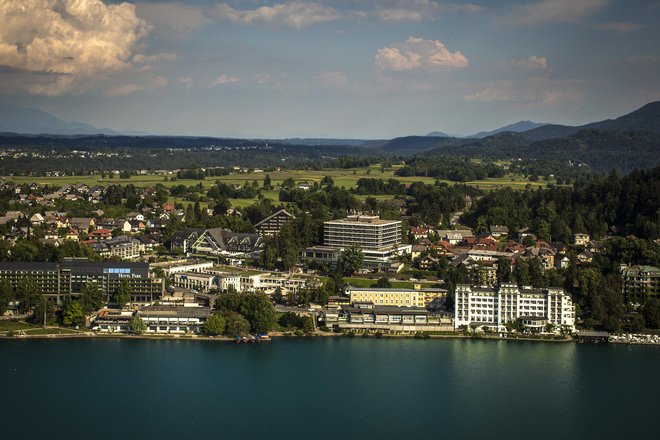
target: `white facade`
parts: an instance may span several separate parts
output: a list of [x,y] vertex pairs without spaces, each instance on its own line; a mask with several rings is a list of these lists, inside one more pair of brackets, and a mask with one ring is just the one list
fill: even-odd
[[218,288],[215,275],[211,274],[194,272],[183,272],[174,274],[174,286],[196,290],[200,292],[207,292],[210,290]]
[[561,288],[535,289],[528,288],[520,289],[514,284],[504,284],[498,289],[471,287],[467,285],[457,285],[455,299],[455,315],[454,324],[457,329],[463,325],[469,326],[473,324],[491,327],[500,331],[505,331],[507,323],[521,320],[529,327],[536,327],[542,330],[546,324],[552,324],[558,326],[569,326],[573,331],[575,323],[575,307],[570,296],[566,294]]
[[343,219],[328,221],[324,223],[324,245],[334,247],[349,247],[353,245],[359,245],[363,250],[368,249],[379,249],[396,246],[401,242],[401,228],[402,222],[397,220],[383,220],[376,216],[353,215]]

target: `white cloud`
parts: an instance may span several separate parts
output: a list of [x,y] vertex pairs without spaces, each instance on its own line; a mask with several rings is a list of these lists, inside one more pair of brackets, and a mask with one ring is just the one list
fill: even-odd
[[392,47],[385,47],[378,49],[375,58],[375,64],[380,70],[409,71],[421,69],[434,70],[449,68],[457,68],[469,66],[469,60],[459,51],[453,52],[449,51],[441,41],[410,37],[404,43],[398,44]]
[[391,22],[408,21],[420,21],[426,17],[425,11],[421,10],[409,9],[402,9],[384,8],[382,9],[376,9],[373,14],[379,19],[383,21]]
[[148,78],[140,83],[131,83],[114,86],[105,91],[105,94],[111,96],[118,96],[131,94],[142,91],[151,91],[163,88],[169,83],[164,76],[159,75],[157,76]]
[[235,83],[239,82],[241,80],[239,77],[235,77],[229,76],[225,74],[223,74],[219,76],[211,83],[211,86],[215,86],[220,85]]
[[637,23],[627,22],[609,22],[605,23],[599,24],[593,27],[598,30],[612,31],[617,33],[622,34],[641,29],[643,28],[643,25]]
[[517,23],[523,25],[532,25],[550,22],[577,22],[586,16],[599,11],[606,7],[612,0],[542,0],[533,4],[519,5],[514,6],[511,18]]
[[454,12],[475,13],[483,11],[483,7],[469,3],[465,4],[443,3],[432,0],[380,0],[376,2],[354,1],[344,1],[346,7],[341,10],[325,5],[320,2],[308,2],[300,0],[256,7],[255,9],[242,9],[236,8],[226,3],[219,3],[203,12],[208,19],[221,20],[251,25],[256,24],[266,24],[278,26],[285,26],[297,29],[314,25],[319,23],[343,20],[369,20],[373,19],[388,22],[397,22],[431,20],[445,12]]
[[318,79],[322,84],[330,86],[340,86],[345,85],[348,81],[346,76],[343,72],[339,71],[327,71],[323,70],[318,76]]
[[485,85],[480,89],[464,96],[464,100],[468,102],[504,102],[534,107],[557,105],[565,103],[580,103],[583,99],[582,82],[577,80],[555,80],[538,77],[521,82],[515,82],[508,80],[493,82]]
[[165,28],[169,31],[173,31],[183,33],[192,32],[211,22],[209,18],[205,16],[202,6],[177,3],[144,3],[138,2],[136,5],[139,16],[144,18],[155,25],[159,28]]
[[211,10],[206,13],[209,18],[247,24],[256,24],[260,23],[291,27],[297,29],[310,26],[319,23],[339,20],[342,16],[337,10],[314,2],[295,2],[276,4],[272,6],[262,6],[255,9],[236,9],[225,3],[219,3]]
[[254,75],[251,79],[256,83],[260,85],[264,84],[270,80],[271,78],[272,77],[268,74],[262,73]]
[[28,91],[39,94],[56,95],[72,91],[77,92],[90,86],[100,76],[130,68],[132,57],[139,41],[148,32],[149,24],[137,16],[134,5],[127,3],[108,5],[99,0],[0,0],[0,64],[28,72],[48,72],[55,75],[35,76],[27,86]]
[[498,64],[499,66],[504,67],[515,67],[521,69],[527,70],[544,69],[548,68],[547,58],[545,57],[533,55],[526,58],[507,61]]
[[194,82],[192,77],[187,76],[185,77],[181,77],[177,79],[178,83],[180,83],[184,88],[188,89],[192,88]]
[[159,61],[173,61],[178,59],[178,54],[174,53],[158,53],[160,54],[146,55],[138,54],[133,57],[133,61],[137,63],[151,63]]

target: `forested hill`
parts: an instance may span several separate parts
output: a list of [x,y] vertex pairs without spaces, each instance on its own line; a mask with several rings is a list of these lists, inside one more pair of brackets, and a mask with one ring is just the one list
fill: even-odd
[[568,126],[552,124],[540,127],[524,132],[523,135],[527,140],[532,141],[566,137],[584,130],[631,131],[646,131],[660,134],[660,101],[656,101],[648,104],[632,112],[615,119],[611,119],[595,122],[580,126]]
[[509,158],[548,159],[562,161],[572,161],[585,163],[598,172],[607,172],[614,169],[626,174],[634,169],[652,168],[660,164],[660,134],[648,132],[632,132],[584,130],[566,138],[545,140],[532,142],[527,141],[519,134],[505,133],[478,140],[467,140],[460,142],[447,143],[421,154],[425,156],[439,156],[480,157],[496,159]]

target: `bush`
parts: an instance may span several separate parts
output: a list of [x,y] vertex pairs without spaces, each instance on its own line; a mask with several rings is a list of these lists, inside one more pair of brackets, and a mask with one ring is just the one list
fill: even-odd
[[344,336],[351,338],[355,337],[355,333],[351,331],[349,331],[345,333],[344,332]]
[[377,333],[376,331],[375,337],[378,338],[383,338],[383,333],[379,331]]
[[319,329],[324,332],[330,332],[330,328],[325,325],[324,325],[319,328]]

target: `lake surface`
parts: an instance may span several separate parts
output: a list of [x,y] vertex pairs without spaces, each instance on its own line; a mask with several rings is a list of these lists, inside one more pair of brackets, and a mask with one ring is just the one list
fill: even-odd
[[660,347],[559,344],[510,341],[316,338],[312,339],[278,339],[262,345],[241,345],[208,341],[102,339],[42,340],[0,340],[0,438],[5,439],[353,439],[484,438],[491,439],[660,438],[657,415],[660,392]]

